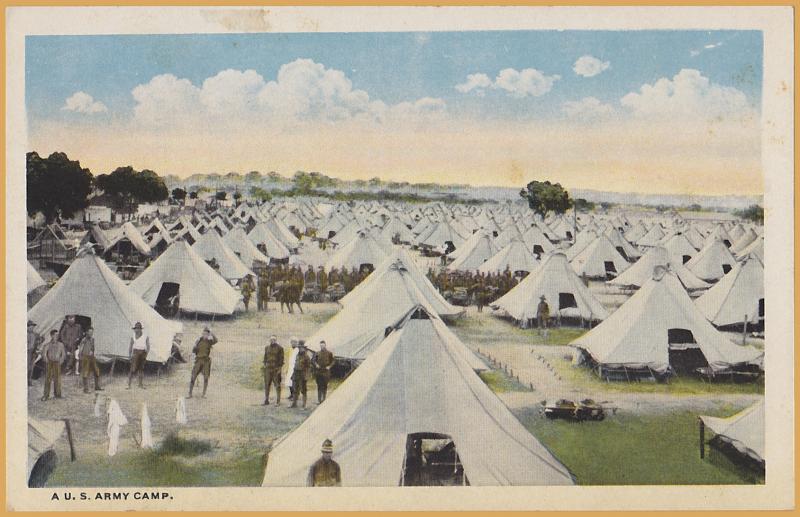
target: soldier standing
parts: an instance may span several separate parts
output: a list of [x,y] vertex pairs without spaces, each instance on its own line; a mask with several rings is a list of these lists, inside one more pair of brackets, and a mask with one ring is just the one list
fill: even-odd
[[37,350],[42,340],[41,336],[35,331],[36,323],[28,319],[27,328],[27,352],[28,368],[27,372],[28,376],[28,386],[32,386],[32,376],[33,370],[36,360]]
[[193,388],[197,377],[201,372],[203,375],[203,391],[201,397],[205,399],[211,368],[211,360],[210,355],[212,347],[218,342],[217,338],[211,331],[209,327],[205,327],[202,334],[196,341],[192,351],[195,355],[195,362],[191,374],[188,398],[192,398]]
[[315,462],[310,468],[307,480],[307,486],[312,487],[328,487],[341,486],[341,470],[339,464],[332,459],[333,446],[330,439],[327,439],[323,442],[321,450],[323,456]]
[[99,384],[99,378],[100,374],[95,357],[95,341],[93,335],[93,328],[89,327],[80,343],[78,350],[78,356],[80,363],[80,371],[83,387],[83,393],[89,393],[88,384],[88,377],[92,373],[94,381],[94,391],[103,391]]
[[269,405],[269,398],[271,386],[274,385],[276,392],[276,406],[280,406],[281,390],[281,372],[284,362],[284,352],[283,347],[279,344],[275,335],[270,336],[270,344],[265,347],[263,363],[265,390],[265,399],[263,405]]
[[80,324],[76,320],[75,315],[68,315],[61,327],[59,334],[59,339],[64,345],[66,353],[66,362],[64,375],[67,375],[71,373],[78,374],[76,351],[77,346],[83,335],[83,330]]
[[320,341],[320,351],[315,355],[316,375],[316,379],[318,395],[318,403],[321,404],[326,398],[328,385],[331,375],[331,369],[334,363],[334,355],[327,349],[325,341]]
[[266,278],[266,274],[262,273],[259,277],[258,282],[258,288],[257,311],[268,311],[269,286],[268,279]]
[[134,374],[138,374],[138,384],[140,388],[145,389],[143,384],[144,368],[146,362],[146,358],[150,349],[149,337],[143,333],[143,328],[141,322],[136,322],[133,328],[135,334],[130,338],[129,349],[129,355],[130,365],[127,389],[131,389],[131,382]]
[[51,382],[54,387],[54,394],[55,398],[62,398],[61,391],[61,366],[66,357],[66,352],[64,344],[58,339],[59,331],[53,328],[50,333],[50,341],[44,344],[42,354],[46,362],[46,376],[44,386],[44,392],[41,401],[49,400]]
[[548,321],[550,316],[550,309],[548,304],[544,295],[540,296],[540,301],[537,307],[537,324],[540,335],[542,332],[542,330],[547,328]]
[[311,361],[307,353],[304,340],[298,341],[298,352],[295,360],[294,369],[292,374],[293,398],[291,408],[296,408],[298,399],[302,394],[303,404],[302,408],[306,408],[307,400],[307,381],[310,373]]
[[248,312],[249,310],[249,302],[253,292],[255,289],[253,284],[252,275],[247,274],[242,282],[241,291],[243,298],[243,302],[245,306],[245,311]]
[[320,301],[324,301],[324,299],[328,286],[328,278],[323,266],[318,266],[317,276],[320,292]]

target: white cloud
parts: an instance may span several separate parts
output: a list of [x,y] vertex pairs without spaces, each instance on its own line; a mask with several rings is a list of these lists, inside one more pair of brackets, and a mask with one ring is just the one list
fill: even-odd
[[309,59],[298,59],[281,66],[275,80],[268,81],[254,70],[224,70],[204,80],[199,88],[190,81],[168,74],[153,77],[148,83],[137,86],[132,92],[135,101],[134,116],[136,122],[145,125],[190,125],[200,123],[234,125],[256,121],[279,125],[310,121],[368,120],[381,123],[395,117],[423,116],[444,110],[444,100],[427,98],[388,106],[380,100],[372,99],[366,91],[354,88],[349,78],[341,71],[326,67]]
[[522,98],[530,96],[539,97],[549,92],[556,81],[560,79],[560,75],[553,75],[549,76],[536,69],[530,68],[519,70],[507,68],[500,71],[494,80],[484,73],[477,73],[468,75],[466,81],[455,86],[456,90],[462,93],[467,93],[474,91],[478,96],[483,96],[487,88],[505,90],[511,97]]
[[539,97],[549,92],[552,89],[554,82],[560,79],[559,75],[547,76],[540,71],[532,68],[524,69],[520,71],[510,68],[501,71],[496,78],[493,87],[507,91],[512,97],[521,98],[529,96]]
[[694,49],[690,50],[689,53],[691,57],[695,57],[708,50],[712,50],[719,47],[723,45],[723,42],[718,42],[704,45],[702,48]]
[[592,77],[597,75],[610,68],[610,61],[602,61],[599,59],[590,55],[584,55],[577,59],[573,67],[574,72],[578,75],[585,77]]
[[562,104],[562,110],[568,117],[572,118],[589,119],[593,120],[607,117],[614,113],[614,108],[609,104],[603,103],[598,99],[594,97],[586,97],[577,101],[567,101]]
[[631,92],[621,98],[621,104],[631,110],[634,115],[678,118],[697,118],[714,119],[752,117],[755,112],[744,93],[738,89],[713,83],[699,71],[695,69],[683,69],[672,78],[660,78],[655,83],[643,85],[638,92]]
[[493,86],[493,81],[484,73],[469,74],[465,82],[455,86],[456,90],[462,93],[467,93],[476,89],[478,94],[482,94],[486,88]]
[[68,98],[66,99],[65,104],[61,109],[67,111],[71,111],[81,113],[98,113],[107,111],[106,105],[99,101],[95,101],[92,96],[82,91],[78,91]]

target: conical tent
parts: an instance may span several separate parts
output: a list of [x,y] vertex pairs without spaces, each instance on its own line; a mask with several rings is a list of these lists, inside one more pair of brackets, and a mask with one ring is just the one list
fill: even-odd
[[[246,267],[250,268],[254,267],[254,263],[259,262],[266,264],[270,263],[270,258],[262,253],[248,237],[243,227],[237,226],[227,233],[222,239],[228,246],[239,258]],[[288,250],[286,255],[288,258]]]
[[45,281],[43,280],[41,276],[36,269],[32,266],[30,262],[27,262],[27,292],[29,293],[38,288],[45,285]]
[[577,276],[570,266],[565,255],[560,252],[554,252],[545,258],[540,266],[515,287],[491,305],[493,309],[502,311],[523,324],[536,318],[538,305],[541,296],[545,296],[552,315],[570,318],[581,318],[585,320],[602,320],[608,317],[608,312]]
[[695,275],[704,280],[712,282],[721,278],[732,268],[736,261],[726,246],[717,238],[707,240],[705,245],[696,256],[686,263],[686,267],[692,271]]
[[586,352],[594,362],[606,368],[627,368],[635,370],[649,370],[662,375],[670,369],[670,350],[699,349],[711,369],[717,371],[743,365],[756,364],[763,359],[763,352],[751,346],[740,346],[733,343],[713,327],[692,302],[675,274],[658,266],[651,279],[607,319],[589,332],[573,341],[571,345]]
[[734,255],[738,255],[755,241],[759,238],[755,231],[751,228],[746,230],[742,230],[743,232],[739,239],[737,239],[731,247],[730,250]]
[[499,252],[499,249],[485,230],[478,230],[464,243],[462,247],[452,253],[457,253],[454,261],[446,267],[451,271],[475,271],[488,260]]
[[410,243],[414,241],[414,236],[410,229],[397,218],[391,218],[386,224],[381,231],[381,235],[386,239],[390,241],[394,238],[398,238],[399,242]]
[[746,318],[749,324],[758,324],[762,314],[764,298],[764,267],[756,258],[737,263],[722,279],[695,302],[698,308],[717,327],[743,324]]
[[151,255],[151,250],[144,237],[134,225],[130,222],[125,222],[111,237],[106,250],[111,248],[124,239],[127,239],[136,250],[143,255]]
[[764,261],[764,237],[759,237],[748,246],[737,256],[737,260],[743,260],[749,257],[754,257],[758,259],[763,265]]
[[683,233],[678,233],[666,239],[662,245],[667,251],[670,257],[671,257],[677,262],[684,264],[693,258],[698,252],[688,239],[687,235]]
[[606,282],[610,285],[627,288],[638,288],[645,284],[652,276],[653,271],[656,266],[667,266],[676,274],[683,285],[689,291],[706,289],[712,285],[700,279],[685,267],[680,260],[671,257],[666,248],[661,246],[657,246],[652,248],[641,258],[623,273],[614,279]]
[[215,232],[209,231],[202,235],[200,239],[191,247],[204,261],[215,261],[218,267],[218,271],[221,276],[228,280],[239,280],[248,275],[254,275],[253,271],[247,266],[242,261],[225,243],[220,235]]
[[655,246],[659,244],[665,236],[663,229],[660,224],[655,224],[646,234],[635,242],[637,246],[648,247]]
[[616,228],[611,227],[603,233],[608,237],[613,246],[622,253],[624,258],[626,258],[629,262],[633,262],[642,256],[642,253],[627,241]]
[[265,222],[257,224],[247,235],[250,241],[257,246],[260,245],[264,246],[266,256],[272,259],[279,260],[284,260],[289,258],[290,252],[289,248],[276,236]]
[[648,230],[643,221],[639,220],[637,223],[625,232],[624,237],[630,242],[636,244],[638,240],[642,238],[647,234]]
[[606,278],[610,276],[616,276],[625,271],[630,265],[620,253],[615,248],[608,238],[604,235],[601,235],[579,253],[571,260],[571,264],[576,273],[581,276],[585,276],[589,278]]
[[[554,250],[555,248],[551,242],[545,235],[539,226],[535,224],[531,224],[522,234],[522,239],[526,246],[535,253],[543,254]],[[540,247],[542,251],[538,251]]]
[[354,238],[334,253],[325,263],[325,269],[329,270],[335,267],[339,269],[344,268],[359,268],[363,265],[368,264],[374,268],[384,261],[387,256],[387,250],[374,238],[366,232],[362,231]]
[[130,284],[131,289],[138,294],[148,305],[155,306],[166,284],[177,285],[180,310],[215,315],[232,315],[242,296],[221,276],[216,272],[184,241],[178,241],[173,244]]
[[46,479],[30,479],[37,461],[49,451],[53,450],[59,439],[64,435],[66,428],[66,422],[62,420],[41,420],[28,415],[28,429],[27,482],[29,487],[43,487]]
[[96,356],[101,360],[120,358],[127,359],[132,328],[136,322],[141,322],[150,340],[151,350],[146,359],[155,362],[164,362],[169,358],[175,334],[182,331],[182,325],[178,322],[166,320],[139,298],[138,294],[118,278],[99,257],[92,254],[85,254],[78,257],[50,291],[29,311],[28,318],[36,323],[40,331],[46,332],[54,328],[58,329],[66,315],[73,314],[89,318],[94,329]]
[[380,345],[308,419],[278,442],[269,454],[262,486],[305,486],[309,469],[319,455],[315,446],[327,438],[333,441],[333,458],[341,467],[342,486],[397,486],[403,484],[407,446],[411,434],[432,433],[452,439],[465,476],[463,483],[478,486],[519,485],[570,485],[574,482],[568,470],[526,430],[474,372],[464,358],[464,345],[438,321],[425,316],[424,311],[415,310]]
[[320,341],[324,340],[329,348],[336,356],[351,359],[365,359],[383,338],[386,328],[393,326],[413,307],[421,305],[434,314],[439,310],[448,311],[442,316],[453,316],[463,311],[451,306],[439,296],[434,298],[419,287],[408,270],[401,261],[393,261],[385,271],[372,282],[359,291],[355,297],[351,297],[340,311],[311,336],[306,340],[310,349],[317,349]]
[[713,431],[719,439],[730,444],[742,454],[746,455],[759,462],[765,462],[765,404],[763,400],[750,407],[728,418],[720,418],[700,415],[703,423]]
[[507,269],[512,272],[521,271],[532,272],[539,266],[535,256],[532,251],[528,249],[522,241],[515,239],[478,267],[478,271],[484,273],[493,273],[505,271]]
[[421,235],[417,240],[418,244],[424,246],[428,246],[437,249],[442,248],[446,243],[450,242],[456,249],[463,244],[465,240],[463,236],[457,232],[453,225],[446,221],[438,222],[428,233],[427,231],[423,238]]
[[399,285],[408,282],[413,283],[423,295],[424,299],[439,317],[450,317],[462,314],[464,309],[451,305],[446,300],[418,267],[415,261],[407,251],[401,248],[397,248],[392,250],[386,259],[362,282],[349,293],[339,300],[339,304],[347,308],[351,303],[358,304],[359,300],[390,291]]

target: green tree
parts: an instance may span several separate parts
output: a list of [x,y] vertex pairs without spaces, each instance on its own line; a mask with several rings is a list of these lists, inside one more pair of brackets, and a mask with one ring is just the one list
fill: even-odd
[[552,184],[548,181],[541,182],[537,181],[531,181],[526,187],[520,191],[520,196],[527,200],[530,208],[536,213],[544,217],[550,212],[561,214],[565,213],[574,204],[568,193],[559,183]]
[[178,187],[177,187],[172,190],[171,194],[173,199],[179,203],[183,203],[186,197],[187,193],[185,189]]
[[262,188],[253,186],[255,187],[251,187],[250,192],[251,197],[261,200],[268,201],[272,199],[272,195],[267,191]]
[[43,160],[36,152],[29,152],[26,156],[27,211],[29,215],[34,215],[38,212],[42,213],[48,223],[52,222],[57,216],[70,217],[76,212],[89,206],[88,197],[92,190],[93,177],[89,169],[81,167],[79,161],[70,160],[65,153],[55,152]]
[[193,191],[189,193],[189,198],[192,199],[197,199],[198,197],[198,193],[197,191]]
[[744,209],[735,211],[736,215],[744,219],[749,220],[763,225],[764,219],[764,208],[756,204],[754,204]]
[[154,171],[146,169],[138,172],[130,166],[117,168],[109,174],[99,175],[96,179],[96,185],[115,200],[117,207],[125,207],[129,208],[136,203],[149,203],[163,201],[169,197],[169,192],[162,178],[157,175]]
[[583,198],[578,198],[574,200],[574,205],[575,209],[581,212],[592,212],[595,208],[595,203],[587,200]]
[[225,201],[227,198],[227,193],[228,192],[220,190],[222,191],[217,191],[215,195],[215,199],[218,201]]

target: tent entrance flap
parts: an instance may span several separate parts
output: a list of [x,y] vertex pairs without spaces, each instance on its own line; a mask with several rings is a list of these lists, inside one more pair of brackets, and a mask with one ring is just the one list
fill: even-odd
[[575,297],[573,293],[559,293],[559,310],[569,308],[578,308],[577,302]]
[[604,261],[604,267],[607,279],[609,280],[614,279],[617,275],[617,270],[613,261]]
[[401,482],[401,486],[464,486],[469,485],[455,445],[451,437],[445,434],[435,433],[414,433],[407,436],[405,457]]
[[180,290],[180,284],[171,282],[163,282],[158,294],[155,305],[155,310],[164,316],[174,316],[179,306]]

